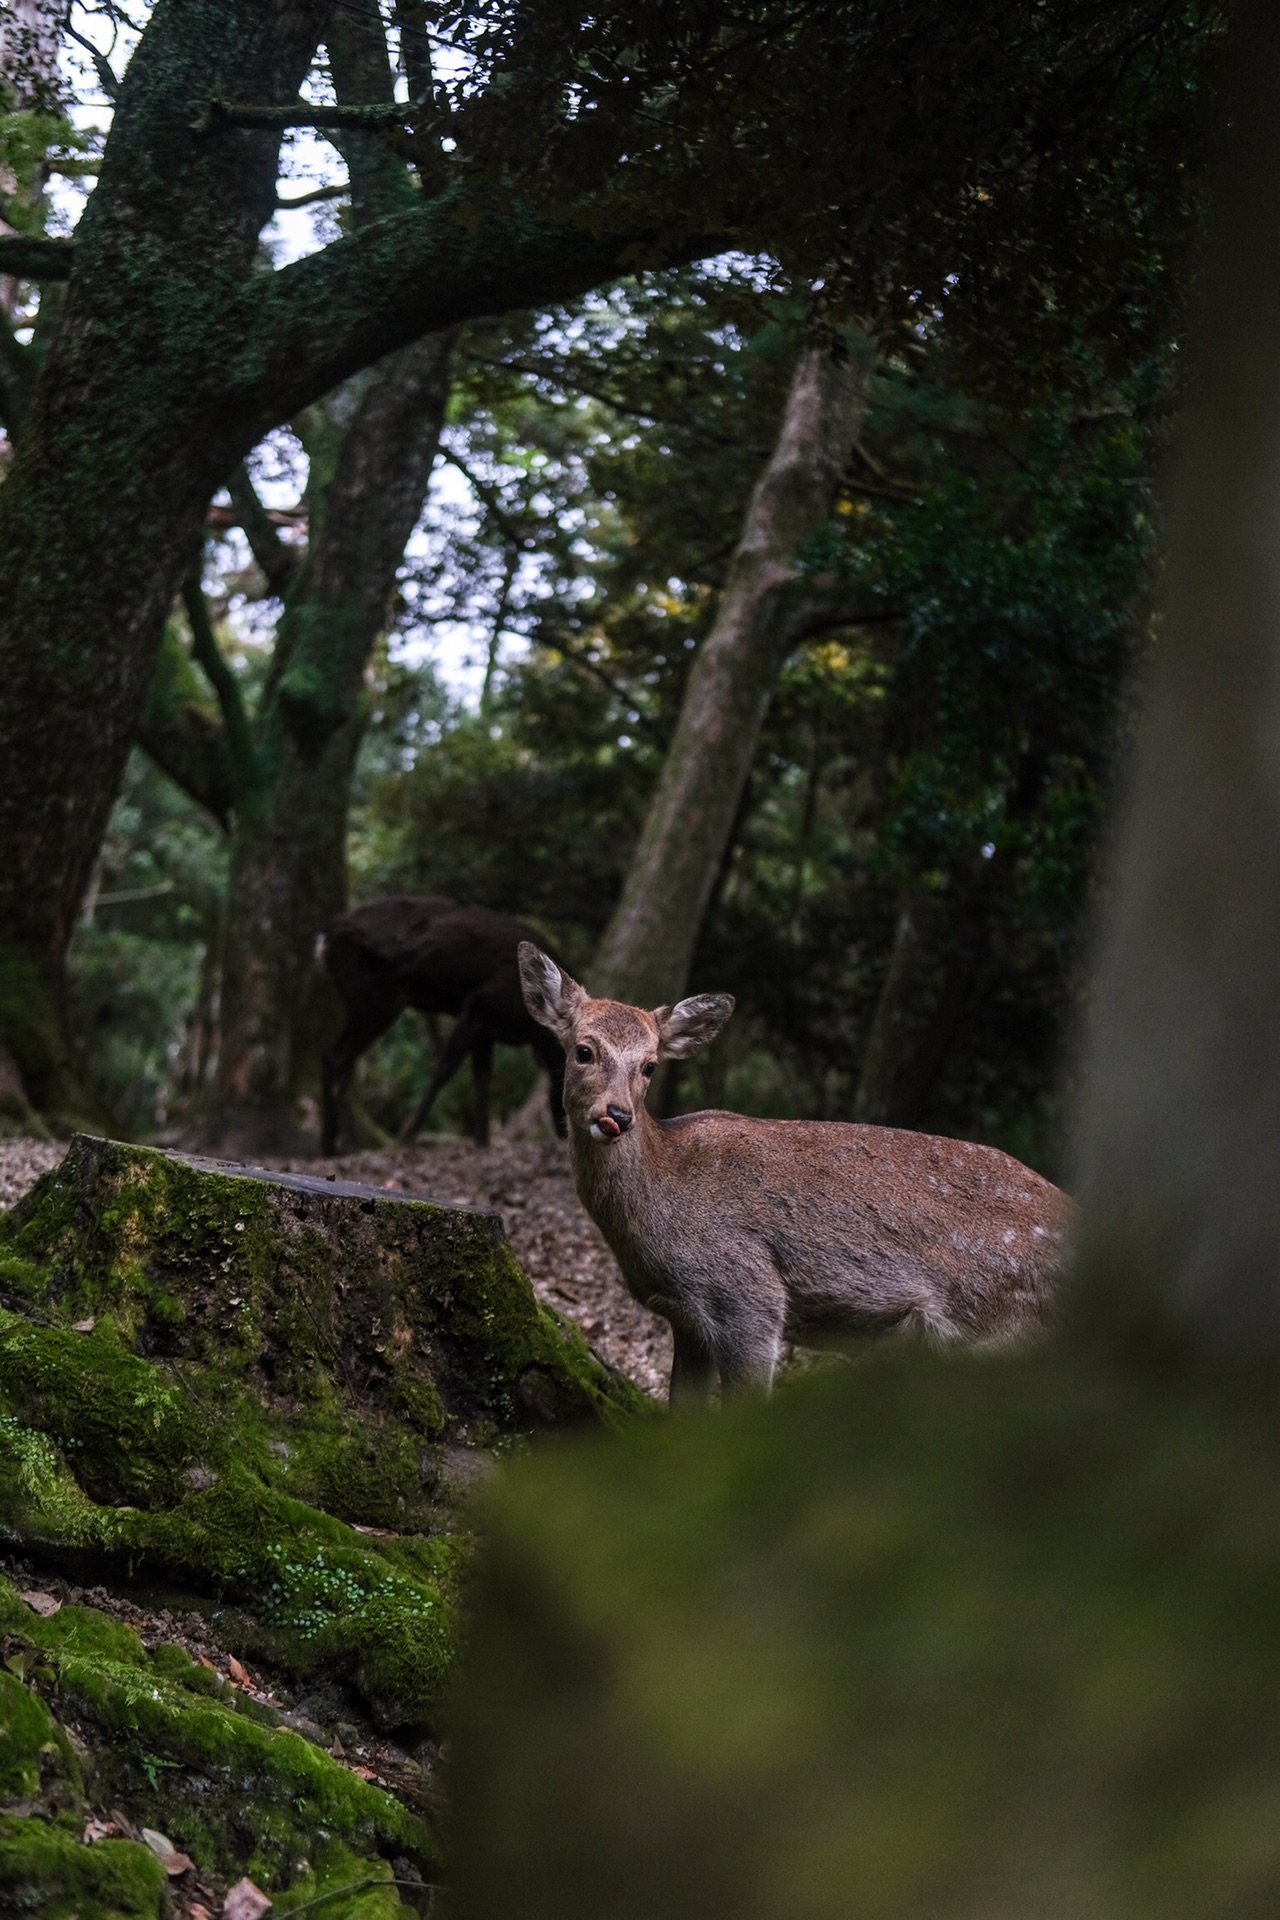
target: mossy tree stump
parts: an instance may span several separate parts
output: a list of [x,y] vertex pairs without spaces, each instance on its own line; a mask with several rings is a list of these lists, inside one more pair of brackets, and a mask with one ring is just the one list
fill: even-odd
[[78,1136],[61,1165],[37,1184],[0,1230],[0,1536],[25,1545],[232,1599],[258,1618],[272,1656],[303,1672],[326,1663],[347,1669],[384,1726],[431,1727],[450,1655],[460,1543],[457,1500],[482,1449],[508,1449],[536,1430],[577,1421],[621,1421],[643,1403],[638,1393],[595,1360],[574,1328],[538,1306],[495,1217],[340,1182],[256,1171]]
[[[218,1610],[223,1641],[296,1677],[357,1690],[379,1728],[431,1735],[453,1656],[459,1590],[471,1549],[466,1490],[489,1458],[552,1426],[624,1422],[647,1402],[592,1356],[574,1327],[538,1306],[494,1216],[339,1182],[246,1169],[82,1136],[0,1226],[0,1537],[85,1580],[113,1580]],[[402,1856],[430,1875],[437,1845],[425,1821],[284,1726],[263,1723],[178,1647],[147,1654],[132,1632],[80,1606],[43,1622],[0,1580],[0,1900],[56,1915],[160,1914],[167,1900],[155,1860],[129,1841],[80,1842],[85,1804],[126,1804],[225,1880],[248,1868],[284,1911],[317,1891],[363,1882],[363,1891],[325,1911],[372,1917],[400,1910],[390,1862]]]

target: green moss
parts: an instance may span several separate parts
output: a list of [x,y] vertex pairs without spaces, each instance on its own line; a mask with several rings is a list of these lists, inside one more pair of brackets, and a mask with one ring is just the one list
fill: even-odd
[[683,1920],[723,1911],[743,1920],[920,1920],[920,1916],[1089,1916],[1089,1920],[1205,1920],[1274,1914],[1280,1904],[1280,1722],[1274,1708],[1280,1553],[1275,1491],[1280,1469],[1275,1380],[1121,1369],[1067,1351],[997,1360],[921,1357],[801,1378],[775,1398],[522,1462],[498,1490],[469,1659],[469,1694],[455,1742],[459,1909],[476,1920],[518,1912],[524,1920]]
[[396,1374],[389,1395],[391,1406],[398,1415],[427,1440],[438,1440],[446,1429],[447,1415],[438,1390],[430,1379],[412,1377],[401,1371]]
[[146,1654],[135,1634],[86,1608],[68,1607],[44,1621],[24,1606],[9,1583],[0,1579],[0,1626],[31,1650],[29,1684],[0,1671],[0,1749],[9,1772],[0,1772],[0,1792],[30,1794],[56,1774],[79,1793],[81,1784],[72,1748],[38,1686],[93,1744],[93,1790],[99,1803],[128,1805],[135,1817],[164,1831],[208,1872],[234,1876],[246,1871],[268,1890],[292,1887],[300,1873],[333,1877],[316,1856],[330,1841],[339,1845],[343,1872],[355,1865],[367,1876],[387,1873],[382,1852],[406,1856],[428,1870],[437,1855],[435,1838],[420,1818],[296,1733],[277,1725],[274,1713],[227,1689],[174,1645]]
[[66,1779],[79,1788],[79,1771],[65,1739],[42,1700],[11,1671],[0,1671],[0,1801],[35,1796],[52,1775]]
[[[332,1194],[323,1182],[259,1180],[158,1152],[82,1136],[0,1226],[0,1254],[30,1312],[0,1312],[0,1537],[79,1553],[140,1578],[161,1578],[229,1603],[252,1619],[246,1643],[300,1676],[326,1672],[360,1688],[382,1724],[433,1730],[451,1664],[464,1549],[439,1469],[443,1445],[512,1445],[525,1433],[582,1419],[616,1423],[647,1402],[595,1361],[576,1331],[541,1309],[491,1217],[377,1194]],[[386,1529],[401,1539],[376,1540],[354,1528]]]
[[202,1424],[179,1387],[166,1380],[161,1371],[122,1349],[110,1326],[89,1334],[37,1325],[0,1309],[0,1407],[20,1412],[24,1424],[39,1428],[76,1459],[77,1477],[86,1492],[99,1501],[146,1506],[171,1503],[179,1488],[179,1473],[194,1458],[203,1437]]
[[355,1854],[340,1841],[330,1839],[315,1847],[309,1869],[285,1894],[277,1895],[274,1911],[285,1916],[312,1901],[324,1902],[317,1910],[318,1920],[331,1915],[337,1920],[402,1920],[406,1910],[396,1890],[389,1864],[373,1863]]
[[107,1316],[131,1348],[271,1389],[274,1399],[331,1397],[409,1425],[424,1438],[488,1439],[499,1433],[585,1419],[624,1420],[648,1403],[593,1358],[577,1331],[540,1307],[491,1216],[378,1195],[330,1204],[323,1191],[234,1175],[215,1166],[79,1135],[61,1166],[38,1183],[0,1229],[0,1257],[23,1263],[26,1291],[70,1320]]
[[39,1915],[41,1920],[159,1920],[167,1907],[167,1879],[157,1859],[148,1847],[124,1840],[107,1840],[88,1848],[74,1834],[35,1818],[0,1817],[0,1909],[9,1913]]

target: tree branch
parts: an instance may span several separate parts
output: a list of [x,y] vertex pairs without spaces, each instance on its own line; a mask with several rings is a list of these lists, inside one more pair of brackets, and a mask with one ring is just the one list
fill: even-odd
[[[422,112],[421,108],[399,103],[315,105],[301,100],[285,106],[233,103],[213,98],[191,123],[191,131],[203,135],[225,128],[281,131],[296,127],[330,130],[344,129],[370,132],[410,126]],[[434,107],[426,110],[434,118]]]
[[225,832],[229,830],[237,795],[224,727],[202,705],[199,679],[192,662],[173,628],[167,627],[135,737],[142,748],[171,780],[212,815]]
[[77,31],[64,19],[61,30],[88,53],[96,70],[101,87],[108,100],[114,103],[119,95],[119,81],[105,56],[85,37]]
[[275,204],[277,210],[293,210],[337,198],[350,193],[352,185],[348,180],[313,189],[297,195],[288,197],[277,196]]
[[66,280],[70,276],[74,259],[74,245],[70,239],[46,236],[12,234],[0,236],[0,274],[36,281]]
[[193,570],[183,583],[182,595],[191,629],[194,656],[204,672],[217,698],[223,716],[229,760],[237,793],[252,785],[255,759],[251,726],[244,706],[238,681],[225,660],[218,645],[198,575]]
[[420,208],[387,216],[244,288],[238,330],[243,343],[239,365],[232,359],[224,383],[227,416],[253,427],[255,439],[363,366],[418,337],[474,318],[559,303],[645,265],[671,266],[706,257],[729,243],[727,238],[694,235],[671,249],[654,229],[600,234],[570,220],[553,221],[524,206],[481,197],[465,183],[456,183]]
[[268,510],[261,501],[244,464],[240,462],[228,480],[228,489],[238,522],[247,539],[255,560],[266,578],[273,594],[283,599],[302,561],[299,551],[283,540]]

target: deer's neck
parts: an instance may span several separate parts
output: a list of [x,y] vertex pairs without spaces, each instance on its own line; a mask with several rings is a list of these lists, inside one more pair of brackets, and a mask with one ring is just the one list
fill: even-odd
[[628,1133],[610,1142],[597,1141],[586,1130],[571,1122],[569,1138],[571,1163],[578,1197],[616,1251],[630,1242],[643,1225],[652,1203],[656,1162],[660,1155],[660,1131],[654,1119],[642,1107]]

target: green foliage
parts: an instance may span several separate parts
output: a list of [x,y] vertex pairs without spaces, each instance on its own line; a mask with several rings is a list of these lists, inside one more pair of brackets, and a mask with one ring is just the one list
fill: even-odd
[[115,1131],[127,1137],[148,1136],[180,1116],[198,1094],[212,1043],[211,1023],[226,856],[226,840],[210,819],[152,764],[137,753],[131,762],[105,838],[95,885],[71,944],[68,965],[71,1026],[82,1072],[111,1117]]
[[[883,356],[840,513],[804,559],[807,589],[853,611],[793,653],[785,667],[695,967],[694,986],[733,990],[739,1013],[713,1054],[682,1070],[670,1098],[778,1113],[848,1117],[903,895],[923,885],[950,903],[967,995],[965,1016],[935,1078],[925,1123],[990,1138],[1052,1165],[1059,1042],[1078,993],[1081,936],[1130,661],[1145,642],[1144,580],[1154,533],[1148,481],[1168,416],[1167,370],[1155,364],[1114,382],[1080,349],[1062,366],[1060,395],[1031,407],[985,401],[967,347],[942,328],[921,356]],[[539,545],[546,572],[514,610],[532,644],[493,681],[484,713],[453,709],[425,674],[389,673],[361,775],[353,847],[357,892],[435,889],[532,917],[584,974],[620,888],[639,822],[775,416],[795,334],[749,284],[681,274],[664,289],[592,303],[549,330],[476,345],[464,464],[500,491],[505,524],[521,529],[531,445],[547,450],[535,484],[565,533]],[[483,566],[458,547],[449,562],[460,597]]]
[[12,190],[0,197],[0,210],[7,225],[16,232],[35,234],[44,231],[47,210],[42,197],[43,177],[51,151],[59,149],[62,157],[87,153],[92,139],[59,114],[14,109],[0,81],[0,178],[12,183]]

